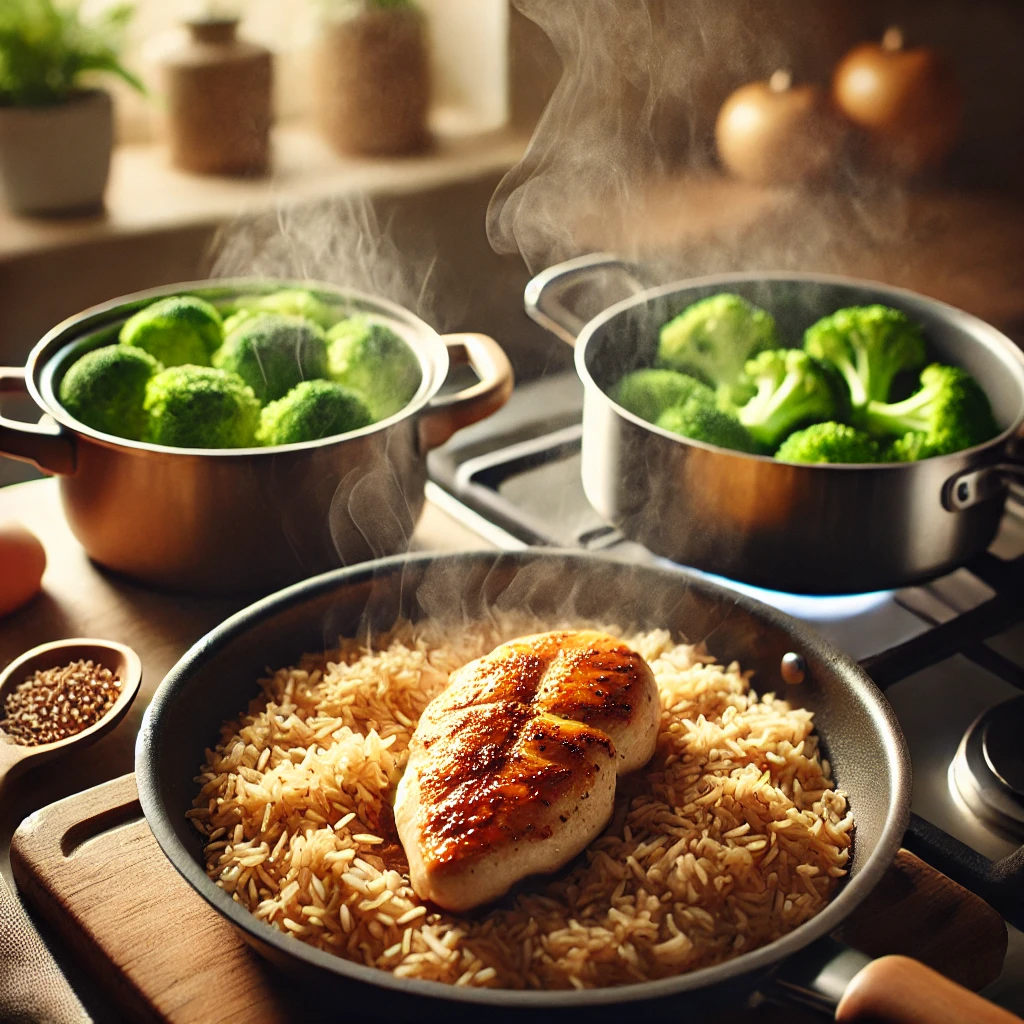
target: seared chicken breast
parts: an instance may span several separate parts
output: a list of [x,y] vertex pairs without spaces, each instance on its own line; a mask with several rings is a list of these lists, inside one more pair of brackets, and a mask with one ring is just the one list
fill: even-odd
[[605,826],[612,813],[617,775],[641,768],[655,751],[660,705],[654,677],[645,660],[614,637],[595,631],[558,631],[515,639],[453,673],[447,688],[428,704],[411,739],[408,765],[397,789],[394,819],[409,862],[411,883],[417,894],[451,911],[463,911],[493,900],[527,875],[556,870],[577,855]]

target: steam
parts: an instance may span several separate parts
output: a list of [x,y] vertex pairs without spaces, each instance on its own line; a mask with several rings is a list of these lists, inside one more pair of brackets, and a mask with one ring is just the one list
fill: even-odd
[[800,80],[827,82],[829,71],[856,33],[833,5],[783,4],[735,5],[713,0],[559,0],[514,0],[516,7],[547,34],[562,66],[562,75],[521,162],[502,181],[488,209],[488,236],[496,252],[520,253],[532,273],[587,251],[610,250],[645,266],[653,282],[731,270],[784,269],[856,272],[859,254],[871,254],[870,277],[904,271],[906,258],[899,250],[908,230],[907,194],[902,186],[865,179],[848,165],[831,184],[816,190],[750,188],[723,176],[716,166],[712,128],[720,105],[734,88],[785,67]]
[[[220,230],[212,249],[212,278],[244,277],[315,282],[391,300],[439,329],[459,318],[465,290],[451,287],[438,270],[437,248],[420,221],[405,214],[401,200],[375,199],[361,193],[324,200],[283,206],[272,212],[240,219]],[[407,548],[422,505],[426,472],[414,431],[398,428],[345,440],[337,449],[323,448],[303,459],[277,458],[266,499],[273,507],[292,561],[305,575],[321,571],[331,564],[346,564],[385,556]],[[317,527],[310,523],[309,507],[325,510],[324,522]],[[406,329],[396,327],[413,344]]]
[[403,229],[400,205],[382,200],[378,202],[361,193],[279,207],[276,211],[241,219],[219,230],[212,247],[212,277],[251,276],[316,281],[388,298],[440,329],[457,319],[459,311],[437,281],[437,252],[430,239]]
[[353,579],[349,594],[325,610],[322,643],[329,650],[342,637],[372,638],[391,629],[401,619],[428,623],[453,635],[485,629],[506,639],[550,629],[592,627],[605,628],[623,637],[655,629],[667,629],[676,641],[702,646],[706,642],[728,662],[736,657],[773,679],[788,640],[780,631],[769,636],[763,624],[753,626],[753,617],[735,594],[695,580],[682,579],[676,571],[580,553],[531,551],[519,553],[483,552],[413,557],[409,560],[377,562]]

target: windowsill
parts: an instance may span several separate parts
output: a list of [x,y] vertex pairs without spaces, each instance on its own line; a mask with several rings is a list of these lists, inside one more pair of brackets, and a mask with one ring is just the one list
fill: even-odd
[[453,111],[439,111],[434,117],[435,145],[423,154],[398,158],[346,158],[336,155],[312,128],[300,125],[281,125],[273,133],[273,167],[267,176],[257,179],[205,176],[178,171],[170,166],[165,148],[157,144],[123,144],[115,147],[105,210],[94,215],[51,218],[17,217],[0,208],[0,261],[108,238],[185,227],[211,225],[288,203],[354,193],[400,194],[421,191],[506,170],[519,161],[529,137],[510,128],[480,132]]

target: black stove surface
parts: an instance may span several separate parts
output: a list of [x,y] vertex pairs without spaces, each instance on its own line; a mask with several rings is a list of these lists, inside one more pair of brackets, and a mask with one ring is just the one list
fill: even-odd
[[[1000,531],[990,549],[959,570],[924,585],[867,594],[821,597],[777,593],[719,577],[708,577],[803,620],[862,664],[892,704],[908,741],[914,772],[913,821],[904,844],[991,902],[1011,924],[1024,928],[1024,825],[1016,826],[1014,814],[987,813],[992,805],[1020,804],[1024,823],[1024,795],[1013,792],[1024,769],[1024,735],[1015,745],[1004,729],[989,723],[1003,718],[1003,706],[1018,710],[1024,685],[1024,492],[1012,493]],[[466,430],[429,457],[431,498],[486,539],[504,549],[532,545],[583,548],[638,562],[666,562],[604,522],[587,502],[580,481],[583,388],[574,374],[565,374],[518,387],[508,405],[492,418]],[[1024,936],[1011,927],[1011,946],[999,991],[987,994],[1017,1012],[1024,1011]],[[973,772],[965,771],[968,744]]]

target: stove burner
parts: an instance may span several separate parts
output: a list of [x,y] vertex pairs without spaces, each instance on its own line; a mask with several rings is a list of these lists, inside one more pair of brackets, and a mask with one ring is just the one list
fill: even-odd
[[1017,837],[1024,836],[1024,695],[995,706],[979,716],[964,735],[952,765],[952,779],[961,797],[972,812],[987,822]]

